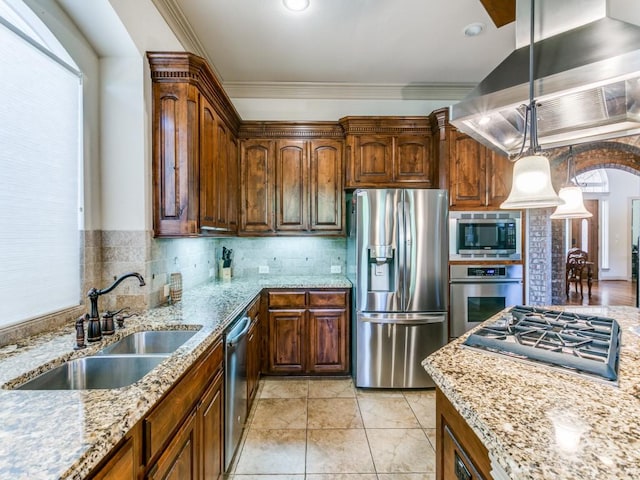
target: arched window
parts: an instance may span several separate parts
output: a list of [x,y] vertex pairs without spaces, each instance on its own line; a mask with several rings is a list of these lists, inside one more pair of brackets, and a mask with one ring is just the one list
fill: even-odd
[[20,0],[0,0],[0,90],[4,93],[0,105],[0,206],[0,301],[3,313],[0,317],[0,327],[76,306],[80,303],[81,273],[82,184],[81,180],[82,130],[82,77],[71,57],[33,12]]
[[584,172],[576,176],[575,179],[576,183],[580,186],[583,192],[596,193],[609,193],[609,185],[607,173],[604,169],[595,169]]

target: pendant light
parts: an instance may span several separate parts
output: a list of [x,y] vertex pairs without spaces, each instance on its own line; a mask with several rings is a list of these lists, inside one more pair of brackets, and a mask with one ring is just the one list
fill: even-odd
[[512,189],[506,201],[501,204],[500,209],[516,209],[543,208],[561,205],[565,202],[559,197],[552,186],[549,162],[546,156],[542,155],[537,136],[537,110],[534,98],[534,36],[535,14],[535,0],[531,0],[530,42],[529,51],[529,104],[526,108],[524,136],[522,148],[524,149],[527,135],[527,125],[530,130],[529,148],[525,157],[519,156],[515,161],[513,173]]
[[586,210],[583,200],[582,190],[574,181],[575,176],[572,147],[569,147],[569,154],[567,162],[567,178],[565,183],[559,192],[559,197],[565,201],[565,205],[559,205],[550,217],[552,219],[562,219],[585,218],[592,217],[592,214]]

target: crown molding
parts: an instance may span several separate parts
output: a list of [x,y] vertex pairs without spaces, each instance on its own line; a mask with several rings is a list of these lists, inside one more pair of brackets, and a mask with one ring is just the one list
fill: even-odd
[[204,46],[201,42],[179,6],[175,0],[152,0],[152,2],[178,39],[187,52],[195,54],[205,59],[218,79],[221,78],[215,67]]
[[[426,83],[404,84],[369,84],[341,82],[253,82],[230,81],[221,83],[230,98],[298,99],[387,100],[434,100],[457,101],[465,97],[476,85],[470,83],[448,84],[430,84]],[[151,0],[187,52],[193,53],[205,59],[218,79],[223,79],[212,60],[181,9],[177,0]]]
[[365,100],[369,99],[400,100],[459,100],[463,98],[474,88],[475,84],[370,84],[325,82],[223,82],[224,89],[231,98],[251,98],[306,99],[310,98],[319,99],[348,99]]

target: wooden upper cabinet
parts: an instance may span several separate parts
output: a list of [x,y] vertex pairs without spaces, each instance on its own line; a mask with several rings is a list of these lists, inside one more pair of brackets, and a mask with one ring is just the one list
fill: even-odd
[[276,229],[280,231],[299,231],[308,229],[308,173],[309,165],[306,142],[291,140],[281,140],[277,142],[276,165]]
[[450,157],[450,205],[455,206],[466,207],[481,206],[486,204],[486,164],[484,147],[472,138],[464,134],[457,132],[452,135],[451,143],[452,151]]
[[197,235],[199,231],[199,153],[198,149],[199,139],[198,133],[199,117],[199,95],[197,89],[187,84],[159,84],[154,88],[153,139],[153,161],[154,235],[183,236]]
[[234,135],[229,135],[228,142],[228,149],[229,155],[228,159],[227,176],[228,193],[227,194],[227,214],[228,230],[233,233],[237,233],[240,213],[239,205],[240,197],[239,147],[238,139]]
[[489,149],[486,149],[487,166],[486,170],[487,174],[487,182],[488,186],[487,199],[488,205],[499,208],[500,204],[506,200],[511,190],[513,173],[513,162],[506,156]]
[[241,142],[242,198],[242,222],[240,229],[241,234],[286,235],[292,234],[313,235],[342,235],[344,231],[343,210],[344,195],[343,188],[343,141],[339,139],[318,137],[325,132],[329,138],[343,134],[340,126],[335,123],[300,124],[279,122],[247,122],[241,131],[241,137],[249,138],[253,135],[259,135],[266,138],[259,140],[248,139]]
[[200,148],[200,226],[203,228],[216,228],[218,224],[218,193],[219,175],[217,167],[218,159],[218,139],[216,134],[218,122],[214,111],[210,104],[205,98],[200,98]]
[[228,188],[228,171],[229,155],[228,134],[227,129],[220,121],[217,125],[216,136],[216,142],[218,146],[217,171],[217,218],[216,225],[218,229],[224,230],[228,230],[227,208]]
[[424,183],[426,179],[433,179],[434,162],[432,159],[432,143],[430,137],[421,137],[409,135],[395,137],[395,143],[396,160],[394,163],[394,179],[401,182],[416,183]]
[[241,120],[212,71],[204,59],[185,52],[148,52],[153,88],[153,212],[155,236],[195,236],[212,229],[223,232],[234,232],[237,227],[237,216],[231,218],[229,202],[232,175],[230,155],[234,152],[229,145],[230,139],[236,138]]
[[238,182],[237,163],[237,140],[233,139],[224,123],[218,118],[213,109],[205,98],[201,98],[200,140],[200,227],[204,230],[210,230],[219,233],[237,233],[237,186]]
[[353,166],[354,171],[353,174],[354,182],[360,184],[387,184],[393,182],[393,161],[392,138],[380,136],[360,136],[355,138],[355,160]]
[[240,228],[241,232],[260,233],[267,233],[276,231],[273,219],[274,187],[274,168],[275,146],[273,141],[246,140],[241,142],[241,223]]
[[498,208],[507,197],[511,189],[512,164],[507,157],[499,154],[487,148],[472,138],[453,129],[451,135],[449,159],[449,179],[450,205],[454,207],[466,208],[483,207]]
[[343,228],[343,163],[342,159],[343,155],[342,142],[333,140],[314,140],[309,143],[310,157],[310,207],[309,230],[320,232],[324,231],[341,232]]
[[347,163],[346,188],[375,187],[404,187],[431,188],[435,186],[438,173],[436,157],[433,145],[431,123],[428,117],[346,117],[340,120],[345,131],[347,140]]

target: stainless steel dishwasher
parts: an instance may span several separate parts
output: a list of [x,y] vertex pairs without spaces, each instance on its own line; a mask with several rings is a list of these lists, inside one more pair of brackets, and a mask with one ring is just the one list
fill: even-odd
[[238,444],[241,439],[247,416],[247,370],[246,366],[247,352],[247,333],[251,324],[251,320],[245,312],[225,331],[225,410],[224,426],[225,432],[224,464],[225,472],[229,467]]

